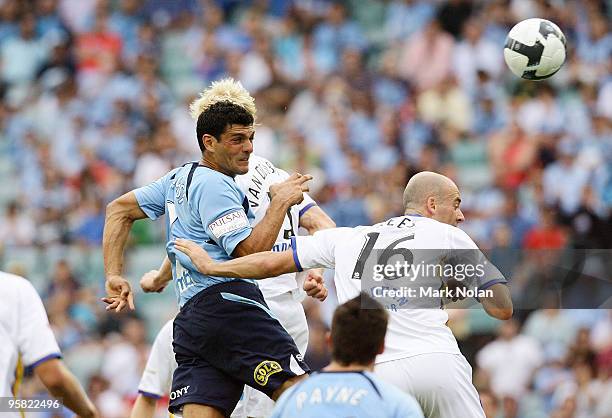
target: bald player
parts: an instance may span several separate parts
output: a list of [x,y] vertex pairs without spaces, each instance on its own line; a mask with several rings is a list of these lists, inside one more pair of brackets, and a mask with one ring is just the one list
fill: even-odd
[[[426,262],[433,265],[444,262],[446,256],[454,250],[474,250],[479,253],[477,246],[467,234],[456,226],[464,220],[459,189],[450,178],[431,172],[420,172],[410,179],[404,193],[405,214],[374,225],[351,228],[337,228],[320,231],[311,236],[293,237],[291,250],[279,253],[265,252],[222,263],[215,263],[200,247],[189,241],[177,240],[176,249],[187,254],[202,273],[218,276],[258,278],[317,267],[335,268],[334,279],[339,301],[343,303],[358,295],[366,280],[371,280],[374,270],[365,270],[366,266],[382,262],[385,253],[399,256],[414,266]],[[471,381],[471,367],[461,353],[452,332],[446,325],[448,318],[445,306],[449,299],[441,295],[434,307],[424,308],[420,298],[406,298],[401,309],[391,310],[384,352],[376,358],[375,372],[380,377],[415,397],[427,418],[485,418],[477,392]],[[490,316],[504,320],[511,318],[513,309],[506,280],[489,262],[488,267],[475,284],[479,290],[489,290],[479,301]],[[436,277],[438,290],[457,278],[448,279]],[[431,260],[432,249],[438,249],[440,256],[438,260]],[[425,286],[432,279],[424,278],[418,285]]]

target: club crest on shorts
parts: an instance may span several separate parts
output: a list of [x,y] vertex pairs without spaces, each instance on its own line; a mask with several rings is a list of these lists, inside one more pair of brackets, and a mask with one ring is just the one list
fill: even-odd
[[259,385],[264,386],[268,383],[268,380],[270,376],[283,370],[278,362],[269,360],[265,360],[260,363],[254,370],[254,379]]

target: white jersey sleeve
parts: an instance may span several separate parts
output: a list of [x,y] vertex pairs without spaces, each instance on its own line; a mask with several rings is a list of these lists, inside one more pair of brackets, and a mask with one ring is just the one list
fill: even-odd
[[312,207],[317,205],[315,201],[306,193],[303,193],[303,201],[298,205],[296,205],[298,210],[298,217],[300,218]]
[[156,337],[150,352],[138,389],[139,393],[145,396],[153,398],[159,398],[169,393],[171,386],[173,373],[177,366],[172,346],[173,336],[173,320],[169,320],[162,328]]
[[294,261],[299,271],[306,269],[317,268],[329,268],[333,269],[335,266],[335,254],[336,244],[342,240],[353,229],[349,228],[333,228],[320,231],[311,236],[302,236],[292,237],[292,246]]
[[450,231],[450,236],[449,240],[451,249],[479,249],[475,243],[469,236],[466,232],[456,227],[449,227]]
[[501,283],[506,284],[507,280],[499,270],[486,257],[467,233],[460,229],[452,226],[449,241],[451,251],[458,251],[462,252],[461,258],[469,258],[471,263],[482,266],[483,273],[482,276],[477,276],[476,284],[480,290],[484,290],[496,284]]
[[19,295],[18,306],[19,314],[18,318],[19,324],[17,338],[17,346],[23,360],[24,365],[28,367],[34,367],[49,359],[56,358],[61,358],[60,350],[52,330],[49,323],[48,318],[41,299],[32,285],[29,281],[22,279],[19,288]]

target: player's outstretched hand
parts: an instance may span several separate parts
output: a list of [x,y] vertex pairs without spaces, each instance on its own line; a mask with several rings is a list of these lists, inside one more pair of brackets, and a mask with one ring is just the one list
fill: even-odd
[[319,269],[308,271],[308,274],[304,281],[303,288],[307,295],[316,299],[322,302],[327,298],[328,294],[328,290],[325,286],[323,277]]
[[130,311],[135,309],[134,305],[133,294],[129,281],[118,275],[111,275],[106,278],[105,288],[106,288],[107,297],[101,299],[109,305],[106,308],[107,311],[114,309],[116,312],[120,312],[127,307]]
[[276,201],[292,206],[301,203],[303,199],[303,193],[309,191],[308,181],[312,180],[312,175],[303,175],[298,173],[294,173],[284,181],[270,186],[269,188],[271,200]]
[[209,274],[209,268],[213,262],[211,258],[205,250],[197,244],[192,241],[183,239],[176,239],[174,242],[176,249],[186,254],[191,260],[200,273],[205,274]]
[[150,293],[154,292],[161,293],[165,288],[169,281],[163,281],[159,276],[159,270],[151,270],[143,275],[140,280],[140,285],[142,289],[145,293]]

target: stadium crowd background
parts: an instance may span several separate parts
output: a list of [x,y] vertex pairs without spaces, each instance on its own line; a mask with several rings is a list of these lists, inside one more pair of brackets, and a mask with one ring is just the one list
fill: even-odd
[[[138,288],[135,315],[117,317],[106,313],[101,302],[103,275],[100,248],[106,203],[126,191],[156,179],[176,165],[199,158],[193,123],[187,112],[188,103],[211,81],[230,74],[255,95],[259,114],[254,151],[287,170],[313,174],[312,195],[340,227],[372,223],[401,213],[401,191],[412,172],[434,169],[455,179],[463,191],[464,229],[484,248],[560,249],[565,248],[610,248],[612,189],[612,1],[534,1],[288,0],[217,1],[177,0],[0,0],[0,173],[0,261],[2,269],[19,273],[33,281],[42,295],[52,325],[66,359],[107,418],[126,417],[155,331],[177,311],[172,289],[160,295],[144,295]],[[517,320],[501,325],[477,310],[451,312],[451,325],[475,371],[475,380],[490,418],[612,417],[612,310],[559,310],[552,308],[517,312]],[[568,38],[568,59],[562,70],[547,82],[524,82],[513,76],[504,66],[502,51],[506,33],[519,20],[538,16],[557,22]],[[128,274],[136,288],[139,275],[158,266],[164,256],[162,223],[139,221],[133,231]],[[336,299],[333,293],[324,305],[305,301],[312,334],[307,359],[314,369],[323,367],[329,359],[322,340]],[[41,389],[32,378],[22,387],[27,395]]]

